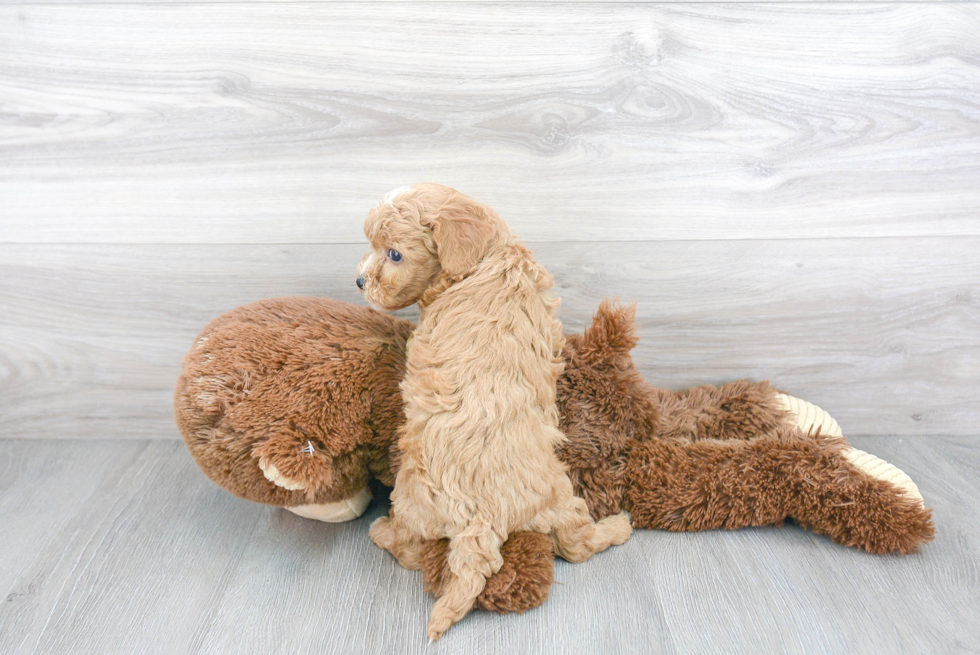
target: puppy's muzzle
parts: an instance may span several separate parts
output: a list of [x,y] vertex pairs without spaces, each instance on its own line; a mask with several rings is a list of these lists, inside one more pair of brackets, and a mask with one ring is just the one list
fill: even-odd
[[363,275],[359,276],[356,280],[356,284],[359,289],[362,290],[364,289],[365,279]]

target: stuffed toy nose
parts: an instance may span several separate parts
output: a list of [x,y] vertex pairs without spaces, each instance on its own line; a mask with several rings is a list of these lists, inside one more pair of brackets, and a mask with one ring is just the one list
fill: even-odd
[[356,280],[357,287],[363,291],[365,280],[364,276],[359,276]]

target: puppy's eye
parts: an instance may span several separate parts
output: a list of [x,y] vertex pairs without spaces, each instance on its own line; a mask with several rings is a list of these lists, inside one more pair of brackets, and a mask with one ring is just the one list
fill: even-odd
[[390,260],[394,262],[398,262],[401,261],[402,257],[401,253],[393,249],[387,249],[387,255]]

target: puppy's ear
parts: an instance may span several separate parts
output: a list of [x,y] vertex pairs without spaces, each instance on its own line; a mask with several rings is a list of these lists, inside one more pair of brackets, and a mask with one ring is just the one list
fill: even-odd
[[423,221],[432,231],[436,244],[439,263],[445,273],[454,278],[464,277],[472,271],[483,257],[498,234],[499,217],[492,210],[469,199],[455,198],[441,206]]

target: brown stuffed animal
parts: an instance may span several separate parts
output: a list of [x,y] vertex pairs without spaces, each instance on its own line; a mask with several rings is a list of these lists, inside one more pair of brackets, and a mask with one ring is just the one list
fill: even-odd
[[[787,518],[843,544],[875,553],[911,553],[934,536],[931,514],[911,480],[897,468],[849,446],[832,418],[815,406],[779,392],[764,382],[737,381],[718,387],[700,387],[677,393],[653,387],[638,372],[629,353],[636,343],[633,309],[604,302],[584,335],[569,335],[564,350],[565,370],[557,385],[562,431],[569,437],[560,452],[576,490],[596,519],[625,510],[631,513],[634,527],[686,531],[780,524]],[[322,298],[298,297],[260,301],[231,311],[208,324],[186,357],[175,395],[176,421],[197,463],[215,483],[243,498],[286,508],[302,516],[333,522],[360,517],[371,498],[367,483],[373,478],[391,487],[399,460],[395,435],[404,418],[398,384],[404,374],[406,342],[413,327],[409,322],[347,303]],[[490,580],[475,606],[496,611],[522,611],[544,602],[553,579],[552,545],[546,534],[515,533],[503,547],[504,567]],[[423,569],[426,588],[439,595],[447,574],[445,542],[432,542]]]

